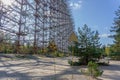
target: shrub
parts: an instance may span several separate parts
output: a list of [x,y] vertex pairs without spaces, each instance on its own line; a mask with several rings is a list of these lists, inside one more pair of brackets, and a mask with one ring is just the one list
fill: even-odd
[[111,59],[116,60],[120,60],[120,53],[111,53],[110,55]]
[[102,75],[103,71],[100,70],[98,64],[94,62],[90,61],[88,64],[88,75],[94,78],[95,78]]
[[50,52],[45,55],[48,57],[64,57],[65,55],[65,54],[58,51],[54,51],[56,52]]
[[83,64],[79,62],[74,62],[70,60],[68,60],[68,64],[70,64],[72,66],[79,66]]

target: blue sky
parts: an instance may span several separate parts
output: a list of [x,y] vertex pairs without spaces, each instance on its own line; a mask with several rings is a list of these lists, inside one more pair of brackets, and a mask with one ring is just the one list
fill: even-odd
[[86,24],[93,30],[98,30],[100,34],[101,40],[100,39],[101,43],[102,43],[106,45],[108,44],[112,44],[113,40],[109,38],[108,39],[108,35],[113,34],[110,31],[110,27],[113,26],[113,21],[115,17],[115,12],[118,8],[120,5],[120,0],[69,0],[69,4],[71,8],[72,14],[74,21],[75,25],[75,29],[77,32],[78,27],[83,27],[84,24]]

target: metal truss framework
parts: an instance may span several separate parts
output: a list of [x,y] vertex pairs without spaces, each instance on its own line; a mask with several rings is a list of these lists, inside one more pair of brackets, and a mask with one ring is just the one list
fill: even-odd
[[70,12],[68,5],[66,1],[67,0],[10,0],[13,2],[12,5],[7,6],[3,4],[1,0],[0,3],[0,30],[4,30],[3,31],[11,36],[9,39],[16,43],[16,47],[19,54],[19,49],[21,45],[31,44],[30,45],[34,47],[34,52],[37,53],[36,50],[37,52],[38,47],[41,48],[46,48],[48,45],[50,41],[54,41],[56,44],[59,50],[64,52],[68,51],[68,46],[72,43],[68,41],[70,36],[74,31],[74,27]]

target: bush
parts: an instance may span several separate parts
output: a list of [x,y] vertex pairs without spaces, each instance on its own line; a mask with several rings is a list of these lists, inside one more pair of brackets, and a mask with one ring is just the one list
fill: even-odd
[[55,55],[57,57],[64,57],[64,53],[57,52]]
[[48,57],[64,57],[65,55],[65,54],[58,51],[54,52],[50,52],[45,55]]
[[120,60],[120,56],[111,56],[111,59],[114,60]]
[[88,64],[88,75],[94,78],[95,78],[102,75],[103,73],[104,72],[100,70],[98,64],[94,62],[90,61]]
[[114,53],[110,53],[110,56],[112,60],[120,60],[120,53],[118,52]]
[[70,64],[72,66],[77,66],[84,65],[82,63],[78,62],[74,62],[70,60],[68,60],[68,64]]
[[98,62],[100,63],[97,63],[98,65],[103,66],[109,66],[109,63],[102,62]]

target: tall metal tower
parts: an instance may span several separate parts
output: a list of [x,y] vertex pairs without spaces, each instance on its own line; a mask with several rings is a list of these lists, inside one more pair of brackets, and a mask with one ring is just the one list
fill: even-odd
[[70,35],[74,32],[74,27],[70,11],[69,7],[66,0],[10,0],[13,2],[8,8],[6,4],[5,6],[0,0],[0,29],[5,31],[6,32],[10,33],[13,38],[12,39],[12,43],[13,41],[16,45],[17,54],[18,53],[22,52],[20,51],[20,47],[23,46],[27,46],[25,45],[29,43],[32,47],[33,46],[34,53],[37,53],[37,50],[41,48],[42,49],[46,48],[49,44],[50,41],[54,41],[57,46],[59,51],[66,52],[68,51],[68,46],[72,44],[70,43],[69,39]]

